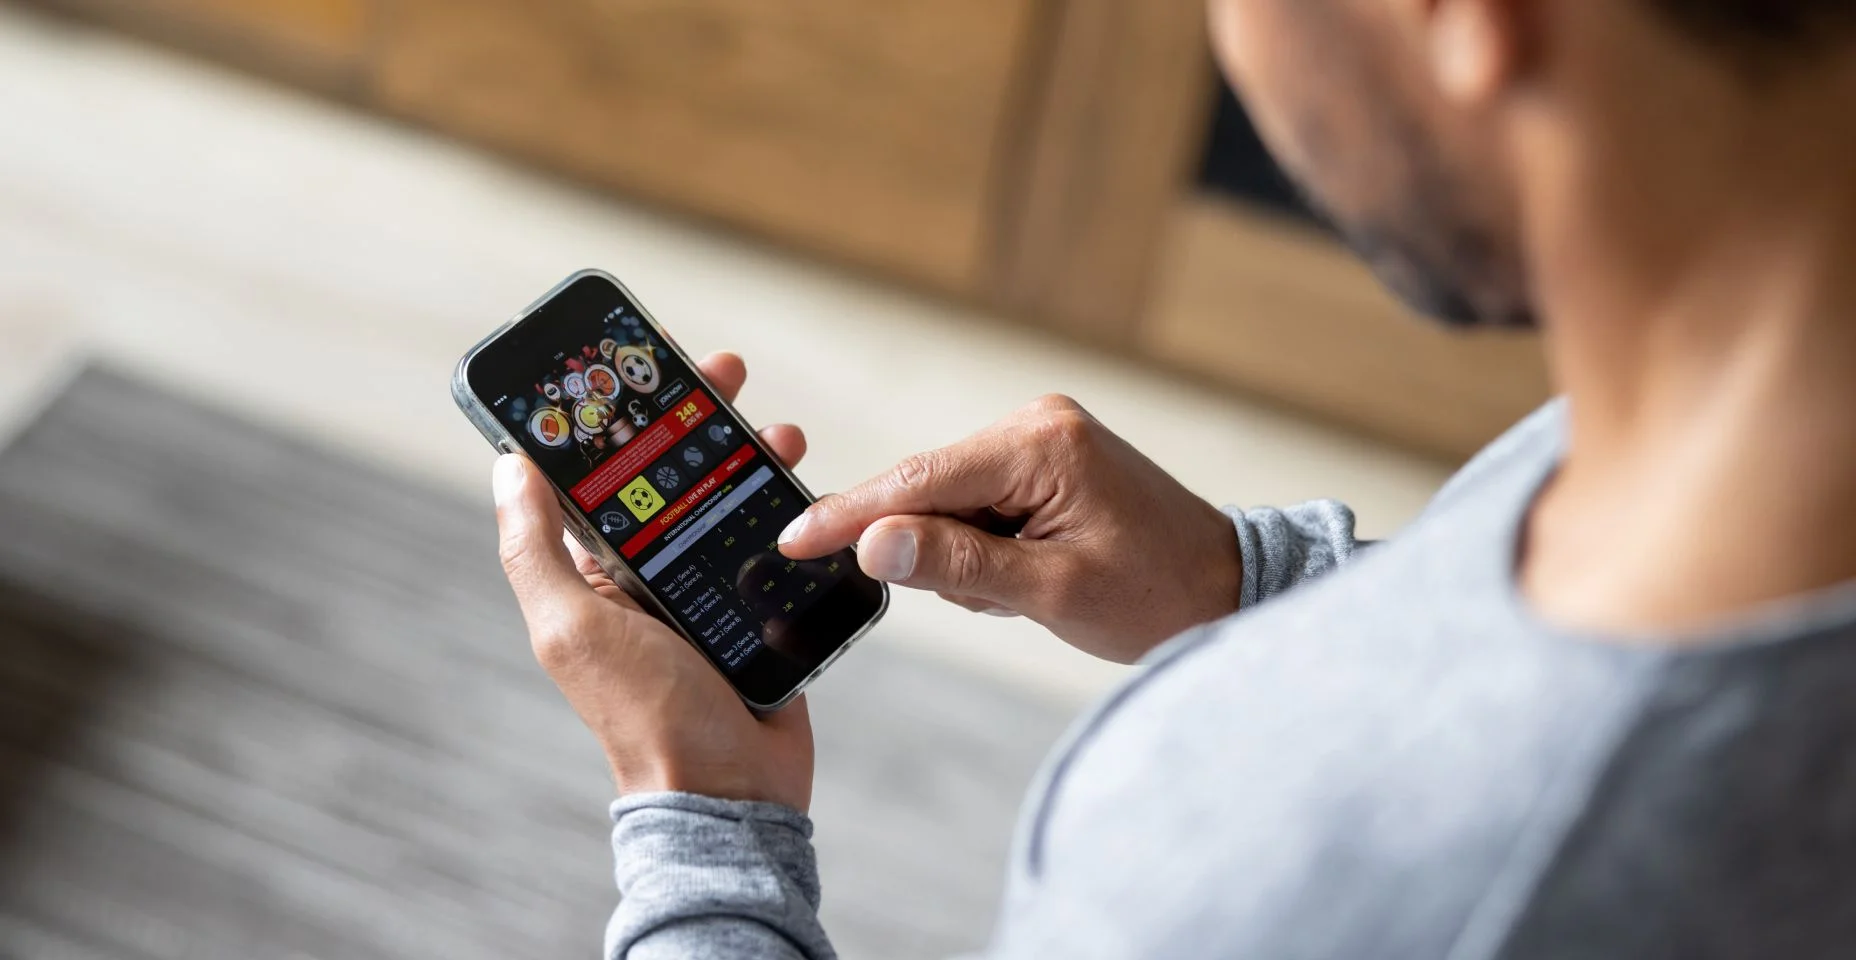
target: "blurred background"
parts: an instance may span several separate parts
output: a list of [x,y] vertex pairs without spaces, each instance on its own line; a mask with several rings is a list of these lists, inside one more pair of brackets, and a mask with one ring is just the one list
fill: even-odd
[[[1211,67],[1199,0],[45,0],[0,3],[0,630],[8,655],[0,674],[0,955],[89,957],[515,955],[591,953],[612,900],[600,758],[528,656],[492,551],[487,447],[450,405],[445,381],[464,348],[573,269],[597,265],[624,279],[692,352],[738,350],[753,371],[740,407],[751,420],[805,425],[810,486],[829,491],[971,432],[1044,392],[1068,392],[1209,500],[1246,505],[1335,496],[1355,506],[1367,537],[1395,532],[1460,460],[1546,396],[1536,345],[1521,335],[1460,340],[1406,318],[1295,201]],[[878,633],[817,686],[820,845],[830,924],[847,956],[940,956],[984,942],[1018,798],[1064,724],[1121,675],[1024,625],[901,595]]]

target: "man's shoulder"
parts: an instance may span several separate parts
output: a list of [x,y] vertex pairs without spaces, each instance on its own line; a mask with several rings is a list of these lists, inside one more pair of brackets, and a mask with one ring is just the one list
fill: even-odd
[[[1439,956],[1505,865],[1516,837],[1538,813],[1536,802],[1568,769],[1602,762],[1602,746],[1588,738],[1606,716],[1628,714],[1634,690],[1629,666],[1555,645],[1489,635],[1489,622],[1472,607],[1453,609],[1397,541],[1295,594],[1177,639],[1079,730],[1028,821],[1036,884],[1083,915],[1120,899],[1112,926],[1135,922],[1149,935],[1191,936],[1199,952],[1222,955]],[[1434,601],[1376,613],[1385,598],[1434,592]],[[1301,936],[1334,937],[1333,949],[1306,951]]]
[[1432,500],[1430,511],[1437,510],[1476,490],[1482,483],[1514,467],[1518,461],[1532,462],[1544,458],[1557,459],[1564,446],[1566,431],[1567,400],[1557,396],[1525,417],[1477,453],[1446,482]]

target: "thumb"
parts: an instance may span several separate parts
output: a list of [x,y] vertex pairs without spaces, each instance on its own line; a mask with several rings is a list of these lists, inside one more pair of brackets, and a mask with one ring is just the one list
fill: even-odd
[[977,598],[1035,617],[1044,605],[1043,575],[1035,545],[1013,538],[995,536],[959,520],[943,516],[906,516],[885,518],[871,525],[858,541],[858,565],[873,578],[913,588]]
[[532,462],[522,455],[511,454],[498,458],[493,469],[493,484],[500,538],[499,550],[505,572],[530,627],[554,621],[590,590],[562,541],[562,516],[554,492]]

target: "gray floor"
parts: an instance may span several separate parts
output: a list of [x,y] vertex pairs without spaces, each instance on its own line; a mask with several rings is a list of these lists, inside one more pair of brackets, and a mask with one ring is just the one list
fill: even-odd
[[[488,511],[156,392],[104,370],[84,373],[0,457],[0,937],[3,957],[591,957],[611,900],[604,815],[608,789],[597,750],[529,658],[511,601],[495,567]],[[1038,760],[1065,723],[1063,712],[950,668],[886,648],[880,633],[822,680],[813,699],[821,752],[816,807],[829,923],[847,957],[937,957],[980,943],[990,922],[1016,803]]]

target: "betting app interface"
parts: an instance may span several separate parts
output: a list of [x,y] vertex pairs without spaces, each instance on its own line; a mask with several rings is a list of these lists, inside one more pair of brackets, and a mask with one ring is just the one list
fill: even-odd
[[502,423],[715,662],[734,673],[773,651],[796,655],[782,637],[856,568],[849,552],[813,561],[790,561],[777,552],[776,536],[807,505],[803,497],[750,438],[748,430],[725,410],[614,287],[610,309],[584,317],[552,318],[543,328],[549,342],[522,345],[519,355],[534,362],[512,364],[494,393],[483,397]]

